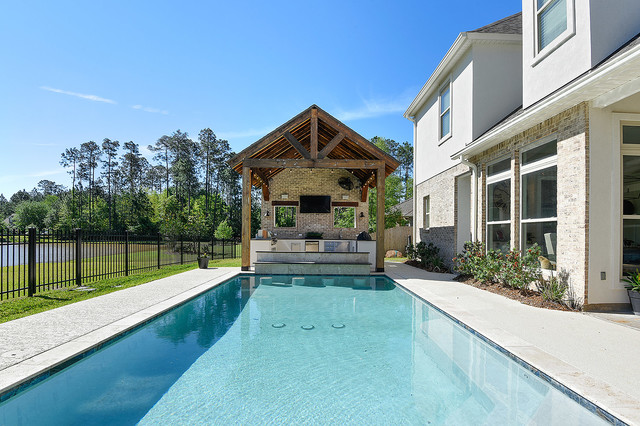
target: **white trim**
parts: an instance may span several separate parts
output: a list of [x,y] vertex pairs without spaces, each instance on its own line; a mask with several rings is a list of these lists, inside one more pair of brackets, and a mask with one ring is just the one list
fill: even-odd
[[[534,67],[576,34],[575,11],[575,7],[574,0],[566,0],[567,4],[566,5],[567,9],[566,13],[567,27],[565,31],[559,35],[549,44],[539,51],[538,17],[540,13],[537,7],[537,0],[531,0],[534,2],[533,9],[533,23],[534,35],[533,46],[534,58],[531,67]],[[546,9],[552,0],[548,0],[545,4],[542,9]]]
[[[511,193],[511,185],[512,173],[513,171],[510,163],[509,169],[491,176],[490,178],[487,171],[486,183],[483,190],[486,195],[486,207],[485,205],[486,222],[484,232],[485,241],[487,251],[494,248],[488,248],[489,238],[489,227],[494,225],[511,225],[513,212],[511,206],[513,198],[513,193]],[[501,220],[493,221],[489,220],[489,214],[490,204],[488,186],[505,181],[509,181],[509,186],[510,190],[509,197],[509,220]],[[487,170],[490,165],[496,164],[506,160],[511,160],[511,157],[507,156],[508,157],[503,157],[487,163],[485,170]],[[509,231],[509,247],[512,248],[513,237]]]

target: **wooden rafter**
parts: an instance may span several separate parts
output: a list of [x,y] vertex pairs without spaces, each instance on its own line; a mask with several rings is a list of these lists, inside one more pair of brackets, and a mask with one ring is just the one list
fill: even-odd
[[333,149],[344,139],[344,134],[340,132],[318,153],[317,157],[318,159],[322,159],[326,157]]
[[310,147],[311,159],[318,159],[318,109],[312,107],[311,112]]
[[284,136],[287,140],[294,148],[299,153],[304,157],[302,158],[311,159],[311,155],[294,136],[288,131],[284,132]]
[[308,159],[266,159],[248,158],[243,161],[243,166],[253,168],[325,168],[348,169],[373,169],[384,168],[385,164],[384,160],[368,160],[346,159],[320,159],[316,160]]

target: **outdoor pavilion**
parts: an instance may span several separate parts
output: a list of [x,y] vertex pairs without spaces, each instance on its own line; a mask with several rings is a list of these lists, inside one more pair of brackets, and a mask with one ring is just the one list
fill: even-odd
[[[286,169],[307,168],[341,169],[346,170],[358,179],[361,185],[361,201],[366,203],[369,188],[377,188],[377,196],[376,224],[384,224],[385,178],[392,173],[400,164],[397,160],[377,147],[369,141],[317,106],[313,105],[257,141],[229,160],[230,166],[242,176],[242,270],[247,271],[250,267],[251,221],[251,186],[261,187],[264,199],[268,201],[270,196],[269,185],[272,178]],[[384,232],[376,232],[376,271],[384,271]]]

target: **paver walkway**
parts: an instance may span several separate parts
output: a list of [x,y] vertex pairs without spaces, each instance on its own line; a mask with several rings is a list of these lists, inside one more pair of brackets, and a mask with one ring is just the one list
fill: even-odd
[[640,330],[584,313],[549,310],[529,306],[493,293],[453,281],[453,275],[431,273],[399,263],[386,262],[385,266],[386,274],[411,291],[509,351],[595,403],[633,424],[640,424],[640,371],[637,367],[640,356]]

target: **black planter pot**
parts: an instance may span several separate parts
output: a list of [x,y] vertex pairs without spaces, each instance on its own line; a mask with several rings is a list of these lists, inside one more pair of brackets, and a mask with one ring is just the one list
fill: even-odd
[[628,289],[628,294],[632,307],[632,309],[635,315],[640,315],[640,292]]
[[208,268],[209,258],[207,257],[202,257],[198,259],[200,269],[206,269]]

